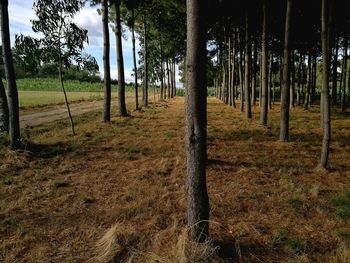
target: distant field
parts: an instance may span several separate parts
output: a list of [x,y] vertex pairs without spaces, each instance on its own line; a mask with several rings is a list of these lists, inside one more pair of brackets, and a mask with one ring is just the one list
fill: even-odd
[[[25,91],[61,91],[61,87],[58,78],[28,78],[24,79],[18,79],[17,82],[18,90]],[[82,82],[75,80],[68,80],[64,82],[64,86],[66,91],[85,92],[103,92],[103,83],[98,83]],[[133,90],[133,87],[127,85],[126,90],[129,91]],[[112,89],[117,90],[117,84],[112,84]]]
[[[19,104],[21,108],[24,108],[38,106],[43,106],[55,104],[64,104],[64,97],[63,92],[57,91],[23,91],[19,90]],[[67,92],[67,95],[69,102],[86,101],[99,100],[103,100],[103,92]],[[115,94],[112,95],[115,96]]]

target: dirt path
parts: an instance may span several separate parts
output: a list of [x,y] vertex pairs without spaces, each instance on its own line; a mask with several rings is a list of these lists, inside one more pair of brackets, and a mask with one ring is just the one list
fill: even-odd
[[[57,120],[64,119],[68,117],[67,110],[65,105],[57,105],[32,112],[27,112],[20,116],[21,127],[34,126],[40,125],[45,123],[52,122]],[[103,109],[103,101],[92,101],[90,102],[86,102],[74,103],[70,105],[73,117],[89,112],[96,110]]]

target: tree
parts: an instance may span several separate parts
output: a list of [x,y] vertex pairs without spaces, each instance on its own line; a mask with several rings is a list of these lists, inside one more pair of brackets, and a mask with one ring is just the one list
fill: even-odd
[[290,93],[290,34],[291,14],[292,0],[287,0],[287,8],[286,12],[285,31],[284,48],[283,61],[283,79],[281,91],[281,112],[280,133],[280,140],[285,142],[289,140],[289,115]]
[[118,86],[119,108],[119,112],[120,116],[128,116],[127,112],[125,100],[125,81],[124,64],[122,46],[122,34],[121,21],[120,8],[121,0],[114,0],[115,16],[115,26],[116,48],[117,65],[118,71]]
[[33,8],[39,20],[32,20],[33,28],[34,31],[43,33],[44,37],[41,41],[46,48],[53,51],[51,58],[58,65],[59,78],[64,96],[73,135],[75,134],[74,125],[63,81],[63,64],[69,64],[69,61],[77,57],[81,54],[83,48],[84,42],[87,42],[87,31],[78,27],[72,20],[76,14],[84,4],[83,0],[38,0],[34,3]]
[[9,111],[8,107],[7,98],[4,86],[1,77],[0,79],[0,134],[3,133],[8,133],[9,131]]
[[186,68],[186,77],[185,134],[187,165],[187,208],[188,224],[190,228],[190,235],[193,240],[200,241],[205,240],[208,235],[209,203],[206,184],[206,160],[207,156],[206,149],[206,135],[207,116],[206,109],[207,107],[206,96],[206,26],[205,19],[206,1],[198,0],[187,0],[187,45]]
[[4,64],[6,80],[7,80],[8,99],[9,117],[9,126],[10,144],[11,148],[16,149],[20,148],[20,133],[19,114],[18,95],[16,81],[10,42],[9,22],[8,11],[8,0],[4,0],[0,2],[1,26],[2,48]]
[[251,83],[250,78],[252,70],[251,61],[251,52],[250,27],[249,14],[247,9],[245,20],[246,18],[245,38],[245,89],[245,96],[246,110],[246,114],[247,118],[252,118],[251,99]]
[[102,7],[102,15],[103,37],[103,52],[104,74],[104,115],[103,113],[104,122],[108,122],[110,121],[111,99],[111,84],[110,61],[110,49],[109,26],[109,22],[108,18],[109,12],[109,1],[107,0],[103,0],[101,1]]
[[329,86],[329,35],[330,27],[329,22],[330,16],[330,12],[329,8],[330,4],[333,4],[333,0],[322,0],[322,13],[321,15],[322,33],[321,37],[322,41],[322,70],[323,68],[322,77],[322,94],[321,92],[322,100],[323,116],[322,120],[323,134],[322,149],[320,163],[320,167],[327,168],[330,142],[331,136],[331,128],[330,109]]
[[[266,0],[263,0],[263,13],[262,34],[262,49],[261,54],[262,72],[261,74],[262,78],[260,84],[261,82],[261,111],[260,118],[261,124],[265,126],[267,125],[268,111],[268,95],[269,91],[268,82],[268,62],[267,55],[268,57],[267,50],[267,6]],[[273,71],[270,68],[271,72]],[[271,62],[272,64],[272,60],[271,58]]]

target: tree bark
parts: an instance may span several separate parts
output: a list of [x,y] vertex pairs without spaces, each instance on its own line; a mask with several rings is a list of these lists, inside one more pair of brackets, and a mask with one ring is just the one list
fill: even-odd
[[144,70],[143,89],[143,106],[146,107],[148,106],[148,52],[147,33],[148,35],[147,29],[147,25],[145,17],[144,20],[143,24],[144,28],[144,66]]
[[111,102],[111,85],[110,62],[110,49],[109,26],[109,22],[108,18],[109,14],[108,5],[108,0],[103,0],[101,1],[102,7],[102,14],[103,36],[103,52],[104,74],[104,111],[103,116],[104,122],[109,122],[110,120]]
[[246,93],[245,91],[246,114],[247,118],[252,118],[251,101],[251,83],[250,79],[251,69],[251,48],[250,31],[249,18],[248,11],[246,11],[246,15],[245,42],[245,86]]
[[332,0],[322,0],[322,13],[321,17],[322,23],[322,59],[323,63],[322,86],[322,91],[321,96],[323,97],[322,101],[323,105],[323,134],[322,149],[320,163],[320,167],[327,168],[329,152],[329,148],[331,136],[331,128],[330,109],[329,86],[329,33],[330,27],[328,23],[330,14],[329,13],[329,5]]
[[244,112],[244,74],[243,61],[244,53],[243,48],[242,31],[240,31],[239,34],[239,46],[240,50],[239,67],[239,76],[240,94],[240,111],[243,112]]
[[188,225],[190,228],[190,237],[195,241],[199,242],[203,241],[208,237],[209,227],[208,221],[209,219],[209,202],[206,183],[206,161],[207,155],[206,142],[207,132],[206,134],[207,122],[207,93],[206,89],[207,85],[206,74],[206,33],[205,10],[206,10],[205,1],[197,0],[187,0],[187,36],[186,75],[185,128],[185,134],[187,165],[187,211]]
[[0,12],[1,16],[0,20],[1,24],[1,29],[2,47],[4,64],[5,74],[7,82],[8,97],[9,119],[9,126],[10,148],[17,149],[21,146],[20,139],[19,109],[18,96],[16,81],[10,42],[9,20],[8,13],[8,0],[2,0],[0,3]]
[[266,8],[267,3],[266,0],[264,0],[263,3],[263,8],[262,39],[262,56],[261,61],[262,65],[261,68],[262,72],[261,77],[262,77],[261,82],[261,109],[260,120],[261,124],[265,126],[267,125],[268,115],[268,62],[267,55],[268,57],[267,50],[267,6]]
[[309,52],[308,59],[308,64],[307,71],[308,69],[307,80],[307,85],[305,97],[304,104],[304,109],[307,110],[308,110],[310,103],[310,96],[312,81],[312,62],[311,55]]
[[117,65],[118,69],[118,82],[119,112],[120,116],[128,116],[127,112],[125,100],[125,85],[124,64],[122,48],[122,41],[121,37],[122,37],[121,25],[120,8],[121,0],[116,0],[114,1],[115,13],[115,26],[116,48]]
[[8,107],[7,98],[4,86],[1,77],[0,79],[0,134],[3,133],[8,133],[9,131],[9,111]]
[[134,79],[135,97],[135,110],[137,111],[139,110],[138,91],[138,77],[137,68],[136,55],[135,36],[135,20],[134,9],[132,9],[132,30],[132,45],[133,55],[134,73]]
[[65,102],[67,109],[70,122],[71,126],[72,134],[75,135],[75,129],[73,119],[71,113],[69,104],[65,88],[64,89],[64,85],[62,73],[63,70],[62,65],[62,60],[61,47],[59,47],[59,79],[62,91],[63,91]]
[[344,112],[345,112],[346,108],[346,87],[347,73],[347,69],[348,45],[348,39],[346,36],[344,39],[344,48],[343,63],[342,80],[342,84],[341,103],[341,111]]
[[286,20],[285,27],[284,51],[283,60],[283,80],[281,94],[281,113],[280,134],[280,140],[284,142],[289,140],[289,115],[290,93],[290,32],[291,16],[292,0],[287,0]]
[[339,41],[339,37],[337,37],[335,41],[336,42],[335,47],[335,49],[333,61],[333,65],[332,82],[332,102],[335,106],[337,103],[337,86],[338,74],[337,70],[338,66],[338,59]]

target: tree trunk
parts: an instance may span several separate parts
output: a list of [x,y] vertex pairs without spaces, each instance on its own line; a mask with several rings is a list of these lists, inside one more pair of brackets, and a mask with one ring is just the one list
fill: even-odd
[[135,36],[135,20],[134,9],[132,9],[132,45],[133,55],[134,73],[134,79],[135,97],[135,110],[137,111],[139,110],[138,91],[138,79],[137,68],[136,55]]
[[337,70],[338,66],[338,59],[339,41],[339,37],[337,37],[335,41],[336,42],[335,47],[335,49],[333,61],[333,65],[332,82],[332,102],[335,106],[337,103],[337,84],[338,74]]
[[307,110],[308,110],[310,103],[310,96],[312,81],[312,76],[311,78],[312,72],[312,62],[311,55],[309,52],[308,59],[308,64],[307,71],[308,69],[307,79],[308,77],[307,83],[307,87],[305,96],[304,105],[304,109]]
[[291,64],[291,78],[292,80],[290,93],[291,107],[294,108],[295,106],[295,56],[294,51],[292,51]]
[[9,131],[9,111],[8,107],[7,98],[4,86],[1,77],[0,79],[0,134],[3,133],[8,133]]
[[164,82],[163,77],[164,73],[163,64],[163,50],[162,39],[161,37],[160,44],[160,66],[161,70],[160,79],[160,99],[163,100],[164,98]]
[[329,92],[329,33],[330,27],[328,23],[329,21],[329,6],[331,0],[322,0],[322,16],[321,14],[322,22],[322,59],[323,63],[322,86],[322,91],[321,96],[323,97],[322,101],[323,105],[323,136],[321,157],[320,162],[320,166],[323,168],[327,168],[330,141],[331,133],[330,105]]
[[256,105],[256,101],[257,95],[256,97],[257,85],[257,65],[258,52],[257,47],[257,42],[255,39],[253,55],[254,59],[253,58],[252,75],[252,104],[255,105]]
[[342,81],[341,106],[341,111],[344,112],[345,112],[346,108],[346,91],[347,69],[348,45],[348,39],[346,36],[344,39],[344,49],[343,62]]
[[250,79],[251,69],[251,50],[250,31],[249,18],[248,11],[246,11],[246,19],[245,44],[245,87],[246,93],[245,91],[246,114],[247,118],[252,118],[251,101],[251,83]]
[[235,88],[236,80],[236,73],[235,75],[236,67],[235,61],[236,55],[236,40],[235,33],[233,34],[232,51],[232,58],[231,75],[231,81],[232,97],[232,101],[231,103],[234,108],[236,108],[235,98],[236,96]]
[[206,29],[205,12],[206,8],[204,2],[200,0],[187,0],[187,49],[186,78],[185,127],[186,157],[187,155],[187,209],[188,225],[190,228],[190,237],[195,241],[199,242],[203,241],[207,238],[209,230],[209,202],[206,183],[206,161],[207,155],[206,142],[207,132],[206,134],[207,122],[207,101],[206,97],[207,93],[206,89],[207,85],[206,76]]
[[280,135],[280,140],[284,142],[289,140],[289,115],[290,93],[290,32],[291,16],[291,12],[292,0],[287,0],[286,20],[285,27],[284,51],[283,60],[283,80],[281,94],[281,112]]
[[262,76],[261,83],[261,87],[262,85],[261,92],[261,111],[260,120],[261,124],[265,126],[267,125],[268,115],[268,61],[267,56],[268,58],[267,49],[267,4],[266,0],[264,0],[263,3],[263,19],[262,28],[262,56],[261,61],[262,65],[261,69],[262,71],[261,78]]
[[148,54],[147,35],[147,25],[145,17],[144,20],[143,24],[144,28],[144,67],[144,71],[143,90],[143,106],[146,107],[148,106]]
[[9,126],[10,144],[11,148],[16,149],[20,148],[20,133],[19,114],[18,91],[17,93],[16,78],[14,68],[12,55],[10,41],[9,23],[8,12],[8,0],[3,0],[0,2],[1,28],[2,48],[3,54],[4,66],[7,83],[8,97],[9,119]]
[[300,54],[298,69],[298,81],[297,94],[296,103],[299,107],[301,104],[301,94],[302,78],[302,55]]
[[118,86],[119,108],[119,112],[120,116],[127,116],[127,113],[125,101],[125,84],[124,65],[122,47],[122,41],[121,37],[122,37],[120,12],[120,8],[121,0],[116,0],[114,1],[115,11],[115,26],[116,48],[117,65],[118,69]]
[[270,61],[267,63],[269,64],[268,71],[268,76],[269,74],[268,81],[269,82],[268,89],[268,105],[269,109],[272,109],[272,102],[275,102],[273,101],[272,92],[274,83],[273,82],[273,68],[272,70],[273,64],[273,54],[271,51],[270,56]]
[[68,114],[71,126],[72,134],[75,135],[75,129],[73,119],[71,113],[69,104],[65,88],[64,89],[64,85],[62,73],[62,58],[61,49],[59,46],[59,79],[62,91],[63,91],[65,102],[67,109]]
[[111,102],[111,86],[110,63],[110,49],[109,26],[109,22],[108,18],[109,14],[108,6],[108,2],[107,0],[103,0],[101,1],[102,7],[102,13],[103,35],[103,53],[104,75],[104,111],[103,116],[104,122],[109,122],[110,120]]
[[244,112],[244,76],[243,61],[244,53],[243,48],[242,31],[240,31],[239,34],[239,43],[240,49],[239,68],[239,76],[240,94],[240,111],[243,112]]
[[167,80],[167,87],[168,85],[167,94],[167,98],[170,99],[171,84],[170,83],[170,75],[169,64],[168,60],[166,60],[166,64]]

